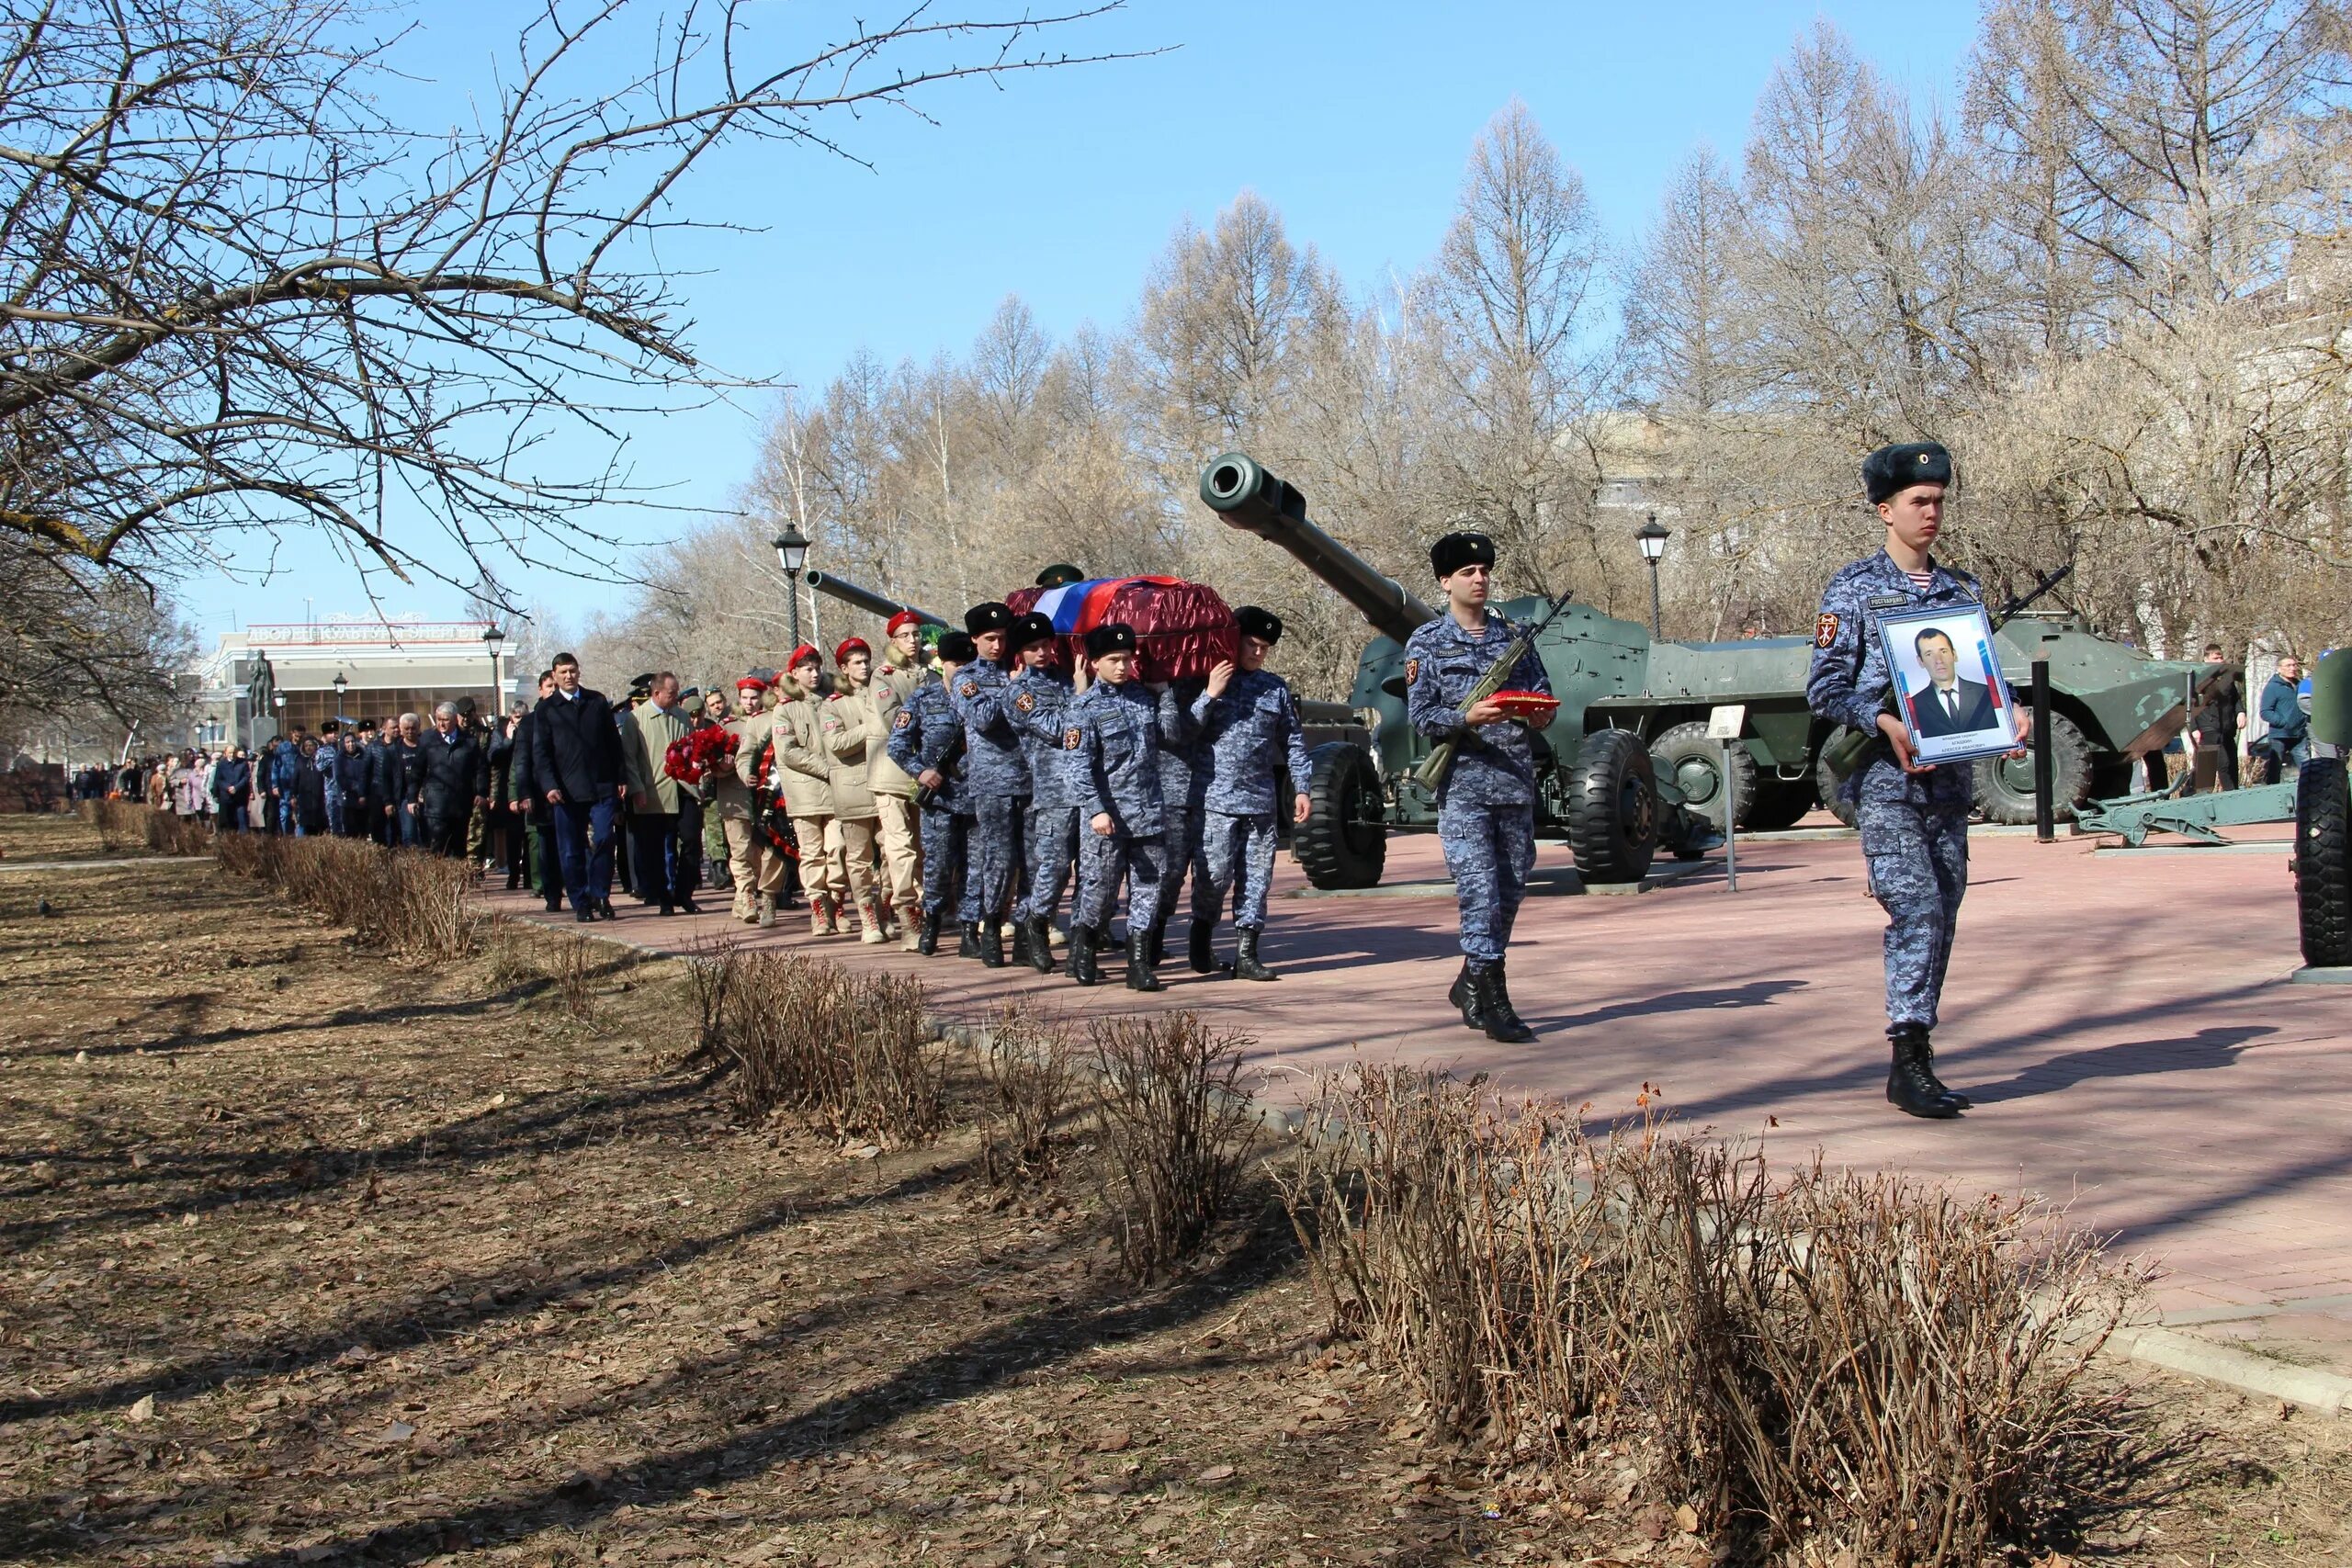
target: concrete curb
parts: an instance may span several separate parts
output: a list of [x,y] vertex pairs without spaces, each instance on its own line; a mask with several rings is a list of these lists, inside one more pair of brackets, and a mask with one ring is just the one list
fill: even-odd
[[2316,1369],[2299,1367],[2159,1325],[2119,1329],[2107,1344],[2107,1354],[2155,1366],[2246,1393],[2277,1398],[2337,1418],[2352,1413],[2352,1378]]

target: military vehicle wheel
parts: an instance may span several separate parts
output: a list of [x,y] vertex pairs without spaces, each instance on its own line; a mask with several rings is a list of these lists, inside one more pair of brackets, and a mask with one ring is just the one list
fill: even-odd
[[1650,746],[1649,752],[1657,776],[1673,784],[1681,794],[1688,809],[1710,821],[1718,832],[1725,829],[1725,803],[1731,805],[1731,820],[1747,829],[1756,796],[1756,768],[1745,746],[1735,744],[1730,750],[1730,777],[1725,779],[1723,743],[1709,738],[1705,723],[1690,722],[1668,728]]
[[1577,869],[1588,883],[1636,882],[1647,873],[1657,848],[1658,810],[1655,773],[1650,753],[1632,732],[1603,729],[1586,736],[1577,752],[1569,782],[1568,836]]
[[2304,762],[2297,783],[2297,848],[2294,861],[2302,958],[2313,966],[2352,966],[2352,798],[2348,798],[2346,759],[2313,757]]
[[1794,827],[1818,802],[1814,784],[1807,779],[1784,780],[1770,774],[1758,777],[1755,799],[1741,825],[1746,832],[1776,832]]
[[[2002,757],[1980,759],[1974,765],[1974,800],[1989,823],[2029,824],[2035,822],[2034,765],[2030,750],[2025,758],[2014,760]],[[2053,815],[2064,819],[2091,797],[2092,768],[2090,745],[2079,727],[2064,714],[2052,713],[2051,728]]]
[[1819,800],[1840,824],[1849,828],[1856,825],[1857,818],[1854,803],[1840,797],[1838,791],[1839,782],[1828,767],[1826,761],[1815,761],[1815,784]]
[[1385,868],[1385,806],[1378,772],[1368,750],[1349,742],[1328,742],[1309,752],[1309,817],[1294,834],[1293,852],[1312,885],[1318,888],[1362,888],[1377,885]]

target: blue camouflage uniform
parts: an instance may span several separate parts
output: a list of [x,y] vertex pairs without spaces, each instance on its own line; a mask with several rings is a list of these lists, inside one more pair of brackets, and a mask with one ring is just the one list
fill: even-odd
[[[1457,741],[1455,759],[1439,795],[1439,833],[1448,870],[1456,883],[1462,950],[1474,971],[1501,963],[1534,860],[1533,807],[1536,793],[1533,739],[1526,726],[1510,719],[1473,729],[1461,719],[1470,694],[1518,633],[1511,621],[1489,609],[1484,628],[1473,634],[1445,614],[1418,628],[1405,645],[1408,719],[1430,742]],[[1504,689],[1549,693],[1548,679],[1540,660],[1531,649],[1517,663]]]
[[[1127,883],[1129,932],[1145,929],[1158,906],[1166,863],[1166,811],[1160,785],[1159,698],[1135,681],[1117,685],[1099,682],[1073,698],[1065,713],[1064,739],[1068,782],[1082,828],[1080,899],[1072,918],[1099,934],[1106,931],[1123,882]],[[1097,814],[1109,814],[1114,829],[1108,837],[1094,832],[1090,823]]]
[[1241,930],[1263,930],[1277,842],[1277,813],[1287,809],[1291,800],[1278,788],[1277,759],[1286,767],[1293,794],[1306,788],[1309,774],[1302,725],[1293,694],[1283,677],[1261,670],[1237,671],[1221,696],[1202,692],[1192,711],[1202,726],[1208,767],[1200,821],[1201,863],[1194,877],[1193,919],[1215,923],[1238,876],[1241,886],[1234,919]]
[[1196,879],[1200,876],[1201,807],[1210,778],[1209,761],[1202,746],[1202,723],[1192,711],[1205,684],[1199,677],[1175,682],[1158,694],[1159,727],[1159,768],[1163,805],[1165,859],[1159,902],[1153,918],[1154,925],[1164,925],[1172,915],[1189,869]]
[[967,738],[963,791],[972,811],[970,882],[975,886],[978,920],[1001,920],[1012,914],[1024,870],[1023,827],[1032,784],[1014,716],[1010,681],[1002,667],[984,658],[958,671],[950,707],[964,725]]
[[944,683],[935,679],[922,682],[901,704],[885,749],[891,761],[911,778],[933,768],[944,773],[944,787],[931,793],[918,812],[922,857],[922,907],[926,915],[941,912],[952,897],[958,900],[955,918],[961,921],[978,920],[978,886],[965,873],[971,814],[956,773],[944,765],[962,730]]
[[[1882,737],[1838,792],[1854,804],[1871,887],[1889,916],[1884,939],[1886,1009],[1891,1026],[1912,1025],[1933,1029],[1967,878],[1967,818],[1973,793],[1973,766],[1950,762],[1921,775],[1905,774]],[[1815,648],[1807,682],[1808,706],[1821,717],[1874,734],[1891,681],[1877,625],[1883,614],[1978,602],[1973,579],[1931,560],[1929,584],[1923,590],[1883,550],[1842,567],[1827,584],[1815,622]]]
[[1020,919],[1051,919],[1070,880],[1078,852],[1078,816],[1064,775],[1064,711],[1074,697],[1069,679],[1045,667],[1025,667],[1011,681],[1012,721],[1021,737],[1033,789],[1023,828],[1027,851],[1028,892],[1016,913]]

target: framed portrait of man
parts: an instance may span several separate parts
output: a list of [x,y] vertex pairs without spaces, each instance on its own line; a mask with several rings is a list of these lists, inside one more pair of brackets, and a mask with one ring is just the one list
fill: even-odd
[[1934,606],[1884,616],[1879,622],[1883,649],[1915,755],[1923,762],[1954,762],[2008,752],[2018,745],[2015,702],[2001,675],[1990,621],[1982,604]]

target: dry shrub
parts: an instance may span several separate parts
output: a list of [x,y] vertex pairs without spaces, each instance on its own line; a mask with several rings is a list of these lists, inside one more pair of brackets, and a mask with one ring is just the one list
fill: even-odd
[[220,834],[212,844],[218,864],[225,871],[263,882],[334,923],[349,927],[360,946],[395,955],[447,961],[472,953],[479,948],[481,918],[466,907],[466,896],[475,877],[464,860],[447,859],[413,850],[388,850],[368,840],[334,837],[290,838],[268,834]]
[[915,979],[849,970],[834,963],[769,953],[736,953],[718,961],[730,969],[713,1000],[720,1044],[735,1064],[734,1092],[739,1111],[758,1116],[778,1107],[797,1111],[839,1135],[864,1134],[910,1145],[935,1138],[946,1115],[944,1063],[926,1020],[923,991]]
[[978,1059],[987,1095],[982,1128],[982,1171],[990,1184],[1045,1179],[1055,1175],[1058,1165],[1057,1129],[1072,1108],[1078,1089],[1078,1071],[1069,1023],[1060,1015],[1046,1015],[1025,1006],[1007,1008],[995,1021]]
[[1759,1155],[1646,1125],[1595,1140],[1556,1106],[1491,1106],[1474,1086],[1403,1067],[1362,1066],[1325,1079],[1304,1146],[1277,1180],[1335,1325],[1360,1333],[1421,1389],[1442,1424],[1509,1455],[1567,1465],[1605,1438],[1651,1457],[1647,1484],[1669,1501],[1688,1501],[1734,1555],[1767,1557],[1793,1551],[1909,1564],[1974,1563],[2030,1527],[2069,1460],[2111,1434],[2114,1407],[2086,1386],[2087,1363],[2136,1302],[2144,1278],[2041,1206],[1960,1197],[1894,1177],[1808,1167],[1777,1177]]
[[80,803],[82,818],[97,828],[102,852],[111,852],[137,849],[148,844],[150,809],[143,803],[111,798]]
[[1248,1094],[1238,1087],[1243,1054],[1256,1043],[1249,1036],[1212,1032],[1196,1014],[1188,1012],[1100,1018],[1091,1025],[1093,1056],[1092,1102],[1105,1198],[1123,1262],[1131,1277],[1148,1282],[1200,1249],[1236,1190],[1256,1123]]
[[202,855],[211,848],[212,833],[209,823],[199,818],[182,817],[167,812],[160,812],[141,807],[145,814],[144,840],[148,848],[166,855],[182,856]]
[[743,955],[739,940],[719,936],[695,939],[684,962],[689,995],[695,1005],[695,1034],[684,1059],[689,1062],[726,1051],[726,1021],[729,997],[744,977]]

